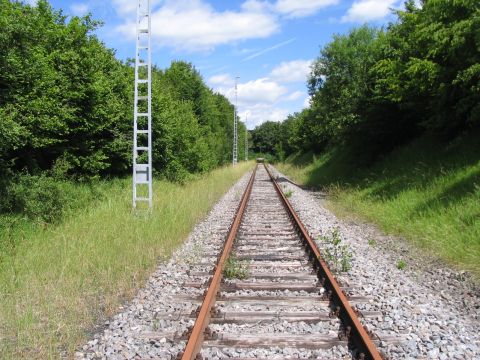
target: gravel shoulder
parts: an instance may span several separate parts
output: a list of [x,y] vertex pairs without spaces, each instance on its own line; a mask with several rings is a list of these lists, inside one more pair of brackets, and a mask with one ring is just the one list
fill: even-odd
[[[428,254],[423,254],[411,246],[403,239],[383,234],[373,225],[350,220],[339,219],[325,207],[322,194],[304,190],[286,180],[285,176],[272,168],[286,192],[291,192],[290,201],[308,230],[321,249],[325,249],[324,236],[330,236],[333,230],[338,229],[343,244],[347,244],[353,256],[351,263],[351,270],[339,276],[340,282],[349,288],[349,292],[353,295],[370,297],[370,301],[356,306],[359,311],[380,311],[383,316],[362,318],[363,324],[380,339],[380,350],[390,359],[480,359],[480,288],[470,278],[469,274],[451,269],[441,262]],[[403,269],[398,269],[398,263],[401,259],[406,263]]]

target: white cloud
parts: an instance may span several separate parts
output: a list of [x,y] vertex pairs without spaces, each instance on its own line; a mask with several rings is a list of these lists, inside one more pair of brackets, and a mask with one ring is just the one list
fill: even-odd
[[[238,98],[238,102],[239,106],[246,107],[259,103],[267,104],[271,105],[275,103],[284,95],[289,92],[287,88],[267,78],[258,78],[260,79],[253,80],[243,83],[239,81],[237,86]],[[229,74],[223,74],[210,77],[207,81],[215,90],[225,95],[233,103],[235,100],[235,91],[234,87],[235,83],[235,79]]]
[[[279,122],[286,119],[291,112],[289,110],[279,107],[264,106],[263,104],[257,104],[257,105],[250,107],[248,113],[249,113],[247,125],[249,129],[253,129],[254,127],[259,125],[266,121],[272,121]],[[244,119],[242,116],[242,122]]]
[[[137,8],[137,1],[135,0],[111,0],[117,14],[125,18],[131,18],[132,20],[136,20]],[[151,2],[151,7],[152,9],[158,4],[162,1],[160,0],[150,0]],[[142,3],[146,4],[146,0]]]
[[[288,92],[287,88],[267,78],[260,78],[258,79],[238,84],[238,101],[240,106],[245,107],[260,103],[272,105],[276,103],[280,98]],[[233,102],[235,97],[235,92],[233,87],[225,91],[225,95]]]
[[222,87],[229,86],[233,86],[234,84],[234,79],[228,74],[221,74],[210,77],[207,81],[208,83],[215,87],[216,86],[224,86]]
[[[162,45],[170,46],[176,49],[191,51],[201,51],[212,50],[216,46],[249,39],[260,38],[265,38],[278,31],[279,27],[277,20],[273,15],[263,11],[260,6],[254,7],[255,2],[251,1],[239,11],[217,11],[210,5],[200,0],[166,0],[158,10],[152,12],[152,39]],[[135,38],[135,22],[132,18],[116,29],[122,34],[130,38]],[[118,6],[125,5],[119,11],[127,13],[136,2],[123,0],[113,0]]]
[[390,8],[394,7],[399,0],[356,0],[348,10],[346,14],[341,18],[342,22],[357,22],[361,23],[370,21],[375,20],[380,20],[386,17],[391,13]]
[[26,3],[32,6],[36,6],[38,1],[39,0],[26,0]]
[[278,66],[273,69],[270,74],[271,78],[281,83],[306,82],[308,74],[310,73],[311,60],[295,60],[288,62],[283,62]]
[[[265,121],[269,120],[274,121],[280,121],[285,119],[291,111],[281,107],[279,104],[289,98],[298,98],[300,95],[295,92],[289,95],[285,95],[289,92],[287,88],[267,78],[258,78],[260,79],[252,80],[244,83],[238,82],[238,112],[243,122],[244,120],[244,114],[248,111],[248,128],[251,129]],[[222,74],[210,77],[207,81],[216,91],[224,95],[233,103],[235,103],[235,92],[234,87],[235,81],[234,77],[229,74]]]
[[306,94],[302,91],[294,91],[294,92],[285,97],[285,101],[294,101],[300,98]]
[[312,15],[321,9],[329,6],[338,4],[340,0],[277,0],[275,7],[276,11],[289,17],[302,17]]
[[119,15],[123,16],[127,16],[135,19],[136,13],[137,1],[125,0],[112,0],[112,4],[115,9],[115,10]]
[[272,6],[269,2],[256,0],[246,0],[241,6],[244,10],[248,11],[261,12],[268,12],[272,10]]
[[70,7],[71,10],[74,15],[79,16],[85,15],[89,10],[89,5],[86,3],[75,3],[77,4],[72,4]]

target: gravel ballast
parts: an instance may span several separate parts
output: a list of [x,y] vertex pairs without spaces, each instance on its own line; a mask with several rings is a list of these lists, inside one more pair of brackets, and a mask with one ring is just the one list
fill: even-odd
[[[343,244],[347,244],[353,256],[351,262],[351,270],[338,276],[342,284],[350,288],[352,295],[369,297],[370,301],[356,304],[357,309],[361,311],[380,311],[382,316],[361,318],[362,323],[380,339],[379,350],[390,359],[480,359],[480,299],[478,287],[466,279],[466,274],[449,269],[441,263],[426,256],[418,255],[403,239],[385,236],[373,226],[355,221],[346,221],[340,220],[326,208],[317,193],[306,191],[287,181],[283,174],[272,167],[285,192],[291,191],[289,200],[309,232],[321,249],[326,247],[321,236],[330,236],[333,230],[338,229]],[[402,269],[397,268],[399,260],[403,260],[406,266]]]
[[[381,351],[387,359],[480,359],[480,303],[477,288],[465,279],[466,274],[456,272],[434,261],[422,259],[403,240],[386,236],[371,225],[337,219],[324,205],[317,193],[306,191],[284,180],[284,176],[273,169],[285,191],[291,191],[290,201],[308,230],[321,249],[325,246],[321,236],[329,236],[334,229],[338,229],[343,244],[347,244],[352,255],[351,268],[348,272],[339,274],[338,278],[347,293],[361,299],[354,302],[355,308],[367,315],[360,320],[374,335]],[[105,327],[75,353],[75,359],[174,359],[185,346],[185,341],[174,340],[195,323],[190,313],[202,303],[198,300],[205,291],[207,277],[202,275],[212,270],[241,197],[251,174],[247,173],[215,206],[204,221],[200,222],[168,262],[161,263],[151,276],[144,287],[130,303],[119,309],[119,313],[105,323]],[[275,348],[265,349],[217,349],[213,347],[202,353],[209,359],[219,359],[228,357],[274,359],[351,359],[350,352],[341,347],[320,351]],[[234,325],[254,334],[288,331],[292,333],[305,334],[315,331],[338,334],[337,324],[332,321],[321,324],[279,324],[272,327],[264,325]],[[274,307],[266,309],[261,304],[242,306],[241,310],[259,310],[282,311]],[[212,330],[228,332],[234,330],[231,325],[211,325]],[[306,311],[316,310],[325,311],[324,305],[298,305]],[[216,305],[218,309],[240,310],[234,305]],[[244,295],[247,291],[237,291],[226,294],[226,299],[230,296]],[[397,268],[399,258],[407,263],[404,269]],[[310,293],[302,292],[301,296],[315,296]]]

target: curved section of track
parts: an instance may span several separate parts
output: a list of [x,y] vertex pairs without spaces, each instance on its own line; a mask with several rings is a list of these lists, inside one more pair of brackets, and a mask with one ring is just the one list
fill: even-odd
[[[270,358],[273,350],[286,358],[313,358],[332,359],[350,355],[354,358],[380,360],[380,356],[373,343],[357,318],[347,299],[323,260],[315,243],[310,237],[278,185],[270,174],[266,166],[260,165],[254,172],[240,203],[239,208],[228,235],[201,307],[197,311],[197,318],[190,332],[185,351],[177,357],[182,359],[225,358]],[[242,271],[230,278],[224,278],[223,274],[228,258],[236,260],[232,263]]]

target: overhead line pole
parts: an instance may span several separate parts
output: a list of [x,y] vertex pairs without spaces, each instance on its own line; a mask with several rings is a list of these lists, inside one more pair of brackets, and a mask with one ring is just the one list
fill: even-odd
[[138,0],[137,5],[136,40],[135,71],[134,98],[133,153],[133,207],[135,210],[140,202],[147,203],[150,211],[152,207],[153,190],[152,185],[152,107],[151,100],[152,96],[151,39],[151,0]]
[[238,100],[238,92],[237,83],[239,78],[238,75],[235,79],[235,96],[234,117],[234,124],[233,145],[233,159],[232,161],[233,165],[236,165],[238,161],[238,120],[237,116]]
[[248,161],[248,129],[247,125],[248,117],[248,112],[246,112],[245,115],[245,161]]

